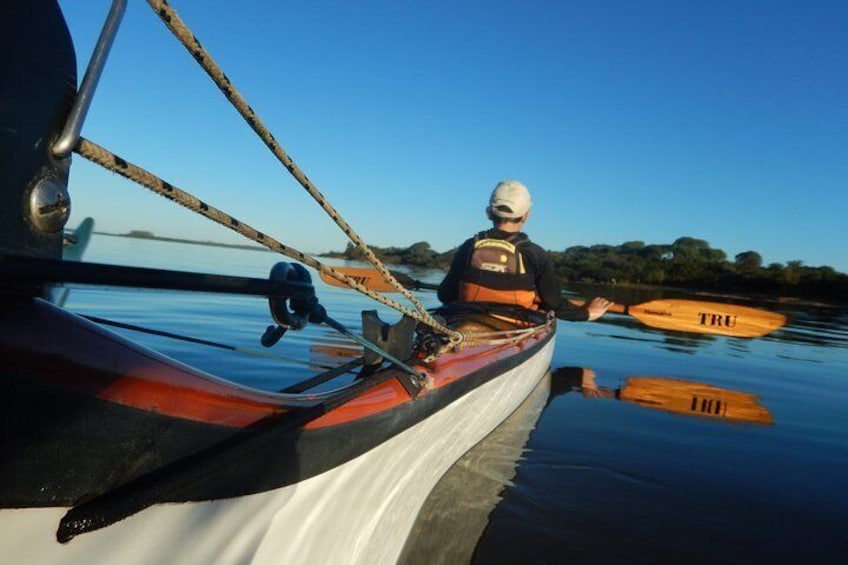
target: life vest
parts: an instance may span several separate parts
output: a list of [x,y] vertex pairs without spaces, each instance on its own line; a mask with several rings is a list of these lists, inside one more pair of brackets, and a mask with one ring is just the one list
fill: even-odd
[[527,308],[538,309],[539,300],[536,292],[534,274],[527,272],[520,248],[529,239],[523,233],[513,234],[506,239],[498,239],[486,237],[486,232],[482,232],[475,237],[468,264],[460,278],[458,299],[462,302],[488,302],[518,305]]

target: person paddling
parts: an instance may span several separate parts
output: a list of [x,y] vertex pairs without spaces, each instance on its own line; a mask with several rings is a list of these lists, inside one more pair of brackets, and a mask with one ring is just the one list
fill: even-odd
[[544,249],[532,242],[522,230],[530,215],[531,197],[526,185],[514,180],[505,180],[497,184],[491,195],[485,214],[492,223],[492,228],[478,233],[461,244],[456,253],[449,271],[438,288],[438,297],[443,303],[464,302],[487,302],[517,305],[532,309],[557,310],[557,317],[576,321],[595,320],[603,316],[612,303],[607,298],[595,298],[582,307],[574,307],[562,301],[560,283],[552,263]]

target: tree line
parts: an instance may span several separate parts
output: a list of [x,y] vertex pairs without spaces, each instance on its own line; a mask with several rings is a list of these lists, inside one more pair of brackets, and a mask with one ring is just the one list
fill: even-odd
[[[641,241],[631,241],[616,245],[573,246],[561,251],[547,251],[563,284],[573,282],[611,284],[639,284],[667,286],[703,290],[715,290],[812,298],[843,302],[848,298],[848,275],[838,272],[829,266],[813,267],[805,266],[802,261],[790,261],[785,264],[775,263],[764,265],[762,256],[754,250],[736,254],[731,261],[723,250],[712,248],[707,241],[691,237],[682,237],[669,244],[646,244]],[[419,242],[407,247],[370,248],[386,264],[447,270],[457,249],[441,253],[433,250],[427,242]],[[364,260],[364,255],[350,242],[344,252],[329,253],[325,256],[354,260]]]

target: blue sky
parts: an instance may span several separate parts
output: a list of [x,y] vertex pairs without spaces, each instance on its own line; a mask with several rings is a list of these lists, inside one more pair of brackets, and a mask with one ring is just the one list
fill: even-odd
[[[796,260],[848,271],[848,1],[743,1],[347,1],[171,0],[174,7],[293,158],[365,240],[378,247],[427,241],[438,251],[448,250],[485,225],[484,207],[497,180],[516,178],[531,188],[535,204],[527,232],[545,248],[558,251],[577,244],[670,243],[682,235],[703,239],[732,256],[743,251],[758,250],[766,263]],[[131,0],[82,135],[288,244],[308,252],[344,249],[346,238],[267,150],[144,1]],[[103,231],[151,230],[160,235],[232,242],[239,237],[75,156],[71,179],[72,225],[91,215]],[[76,43],[81,77],[109,5],[109,0],[60,0]]]

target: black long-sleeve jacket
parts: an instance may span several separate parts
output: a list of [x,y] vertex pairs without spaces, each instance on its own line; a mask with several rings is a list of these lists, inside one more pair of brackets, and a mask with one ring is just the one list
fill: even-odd
[[[560,304],[560,284],[552,263],[543,248],[528,240],[521,243],[520,251],[524,259],[524,264],[526,272],[533,275],[536,292],[541,302],[541,308],[545,310],[556,309]],[[459,285],[463,275],[470,262],[471,256],[476,238],[472,237],[461,244],[457,251],[448,273],[439,286],[438,297],[444,303],[455,302],[459,296]],[[507,239],[514,234],[496,229],[492,229],[477,236],[493,239]]]

